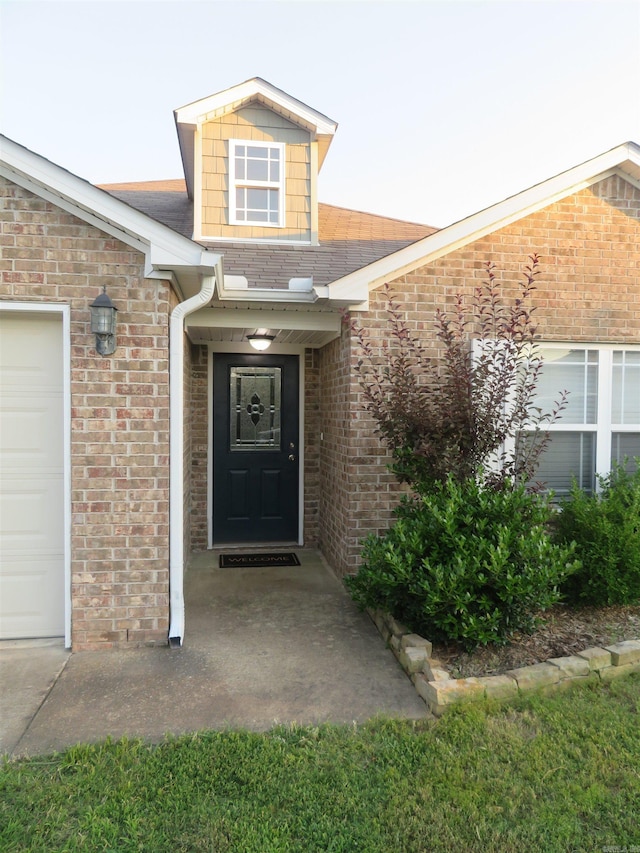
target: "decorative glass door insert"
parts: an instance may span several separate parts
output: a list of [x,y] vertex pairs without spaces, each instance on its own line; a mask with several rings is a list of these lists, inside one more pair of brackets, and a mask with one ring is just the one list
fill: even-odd
[[231,366],[229,379],[230,385],[230,451],[281,450],[281,406],[282,380],[280,367]]

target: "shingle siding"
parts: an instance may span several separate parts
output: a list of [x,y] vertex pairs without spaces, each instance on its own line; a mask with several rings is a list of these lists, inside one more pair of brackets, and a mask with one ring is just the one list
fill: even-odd
[[[246,107],[208,122],[202,126],[202,238],[267,239],[274,242],[292,241],[311,242],[311,177],[310,134],[269,109],[256,107]],[[229,142],[232,138],[250,141],[285,143],[285,226],[264,228],[257,225],[232,225],[228,215],[230,210]]]

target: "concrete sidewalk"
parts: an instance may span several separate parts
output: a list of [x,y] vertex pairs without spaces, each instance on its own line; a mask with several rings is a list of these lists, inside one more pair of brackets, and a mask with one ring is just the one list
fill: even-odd
[[123,651],[83,652],[70,655],[60,647],[0,649],[0,676],[3,696],[0,753],[33,755],[62,750],[77,743],[126,736],[158,741],[165,735],[232,727],[265,730],[278,723],[361,722],[378,714],[415,719],[429,716],[424,704],[367,616],[359,612],[342,586],[316,551],[296,550],[303,565],[293,568],[219,569],[216,551],[193,557],[185,585],[187,629],[182,649],[150,648]]

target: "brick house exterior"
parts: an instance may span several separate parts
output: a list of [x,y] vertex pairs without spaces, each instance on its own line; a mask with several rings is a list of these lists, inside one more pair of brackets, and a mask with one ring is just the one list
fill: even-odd
[[[486,278],[486,261],[492,262],[506,299],[515,297],[528,256],[537,251],[541,256],[541,272],[534,298],[539,335],[542,342],[569,342],[574,345],[614,344],[638,353],[640,333],[640,184],[615,174],[449,252],[396,278],[387,279],[402,301],[411,326],[433,344],[433,353],[437,356],[433,334],[436,308],[452,307],[457,293],[465,294],[468,303],[474,288]],[[348,330],[343,330],[339,353],[337,342],[322,350],[322,385],[327,410],[340,409],[333,389],[338,389],[348,416],[332,427],[337,442],[326,462],[322,493],[329,496],[322,515],[327,531],[321,545],[333,564],[346,573],[357,569],[361,539],[366,533],[384,530],[397,503],[397,486],[384,467],[384,456],[363,406],[357,377],[348,368],[357,357]],[[367,311],[353,314],[374,338],[385,334],[384,300],[380,289],[373,289]],[[635,396],[640,398],[640,368],[633,375]],[[335,501],[345,487],[345,475],[349,484],[344,504]],[[342,379],[338,365],[343,365]]]
[[[610,383],[604,367],[640,398],[640,148],[631,142],[443,230],[321,205],[317,200],[317,178],[336,124],[258,78],[175,112],[186,180],[96,188],[8,140],[2,139],[1,191],[0,380],[3,447],[2,539],[4,607],[0,629],[4,637],[63,635],[74,650],[183,641],[186,619],[181,586],[190,554],[224,544],[282,543],[262,531],[259,539],[229,540],[216,518],[217,507],[242,499],[245,479],[231,453],[227,489],[217,481],[219,412],[238,419],[248,407],[223,396],[214,365],[237,356],[251,378],[296,363],[299,375],[299,438],[283,449],[296,466],[299,489],[287,544],[320,549],[339,576],[357,569],[361,538],[388,525],[400,489],[386,468],[387,456],[363,407],[355,366],[358,348],[341,316],[347,309],[377,337],[386,335],[381,285],[391,281],[415,327],[432,345],[435,309],[452,304],[457,293],[471,293],[491,260],[506,294],[513,292],[529,254],[540,253],[542,270],[535,298],[541,340],[566,352],[585,353],[601,397]],[[112,357],[99,357],[89,326],[89,307],[104,285],[118,310],[117,349]],[[633,407],[626,407],[621,426],[581,425],[570,434],[597,435],[607,427],[627,449],[640,439]],[[274,338],[267,361],[252,353],[247,336],[266,331]],[[279,473],[260,474],[271,496],[278,495]],[[42,370],[54,361],[58,365],[53,382]],[[246,413],[262,419],[260,399]],[[604,463],[593,449],[598,471]],[[252,168],[261,176],[251,184]]]

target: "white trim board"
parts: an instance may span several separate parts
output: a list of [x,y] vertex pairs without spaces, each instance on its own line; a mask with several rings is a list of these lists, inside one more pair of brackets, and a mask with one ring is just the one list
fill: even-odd
[[0,136],[0,175],[121,241],[145,255],[145,276],[151,276],[157,270],[173,270],[180,280],[184,274],[209,273],[220,263],[221,254],[205,248],[133,208],[116,198],[4,136]]
[[613,175],[617,175],[634,184],[640,179],[640,146],[629,141],[597,157],[428,236],[398,251],[335,281],[329,287],[329,300],[347,300],[358,301],[365,287],[370,291],[389,281],[463,247],[476,240]]
[[279,108],[278,112],[291,119],[320,135],[334,135],[338,125],[326,116],[260,78],[256,77],[217,93],[178,108],[174,110],[176,124],[193,125],[214,119],[230,111],[235,111],[255,99],[266,105]]
[[250,309],[240,308],[234,309],[206,307],[190,315],[186,320],[187,329],[194,327],[221,328],[234,328],[239,329],[253,326],[292,330],[326,331],[339,333],[342,325],[342,315],[336,312],[276,310],[272,309]]
[[71,587],[71,388],[71,352],[70,305],[61,303],[27,302],[14,302],[0,301],[0,311],[25,313],[60,314],[62,318],[63,383],[63,478],[64,568],[64,642],[66,648],[71,648],[71,630],[72,610]]

